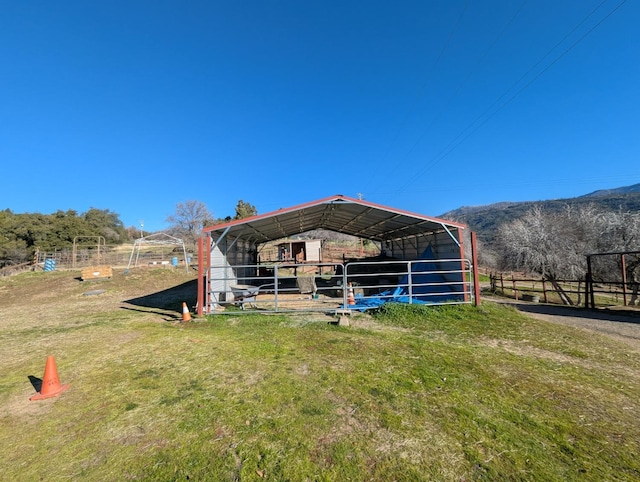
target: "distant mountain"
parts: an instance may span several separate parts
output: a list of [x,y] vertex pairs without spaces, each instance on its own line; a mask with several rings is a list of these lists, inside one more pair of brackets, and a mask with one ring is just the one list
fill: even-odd
[[467,224],[471,230],[475,231],[479,239],[486,245],[491,245],[495,239],[496,233],[500,225],[510,222],[522,216],[535,206],[539,206],[548,211],[560,211],[567,205],[593,205],[608,210],[618,210],[634,212],[640,212],[640,183],[630,186],[607,190],[602,190],[578,197],[543,201],[519,202],[501,202],[493,204],[480,206],[464,206],[440,215],[439,217]]
[[629,186],[612,189],[602,190],[595,191],[589,194],[580,197],[598,197],[617,196],[615,195],[634,193],[640,192],[640,183]]

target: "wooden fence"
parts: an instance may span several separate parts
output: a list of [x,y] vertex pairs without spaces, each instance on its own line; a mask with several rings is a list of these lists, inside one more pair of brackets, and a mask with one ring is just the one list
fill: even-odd
[[0,268],[0,277],[9,276],[21,273],[27,271],[33,271],[37,270],[37,264],[33,261],[18,264],[3,266],[5,267]]
[[[72,270],[80,270],[87,267],[96,266],[109,266],[113,268],[127,268],[131,258],[133,245],[127,244],[114,246],[102,246],[98,249],[82,249],[74,250],[67,248],[50,252],[38,251],[34,254],[33,260],[21,264],[9,265],[0,268],[0,276],[8,276],[27,271]],[[184,256],[181,252],[174,252],[171,247],[151,247],[143,249],[138,256],[138,266],[156,267],[161,266],[171,266],[174,257],[178,258],[179,265],[184,266]],[[197,264],[197,257],[189,253],[188,262],[192,265]]]
[[589,308],[613,306],[625,306],[640,307],[640,300],[638,296],[638,283],[626,283],[602,281],[588,283],[584,280],[551,280],[540,277],[529,277],[500,273],[490,273],[490,288],[493,293],[519,300],[576,306],[583,306]]

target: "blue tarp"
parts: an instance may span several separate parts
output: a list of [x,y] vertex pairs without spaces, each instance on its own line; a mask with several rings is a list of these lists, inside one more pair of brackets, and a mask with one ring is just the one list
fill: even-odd
[[[395,290],[389,290],[381,293],[377,296],[364,297],[360,295],[355,297],[356,304],[344,307],[346,308],[363,311],[367,309],[375,308],[389,302],[399,303],[428,304],[442,303],[448,301],[461,301],[463,297],[462,290],[463,273],[459,273],[460,280],[447,279],[443,274],[438,272],[443,270],[442,266],[438,269],[438,263],[434,258],[430,245],[422,254],[419,261],[411,264],[411,296],[409,296],[409,273],[403,276]],[[450,284],[458,280],[459,284]]]

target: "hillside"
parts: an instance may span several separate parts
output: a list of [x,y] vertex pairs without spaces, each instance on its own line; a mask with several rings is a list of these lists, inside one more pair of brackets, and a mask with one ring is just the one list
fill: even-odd
[[635,193],[640,193],[640,183],[629,186],[623,187],[605,190],[598,190],[584,196],[582,197],[601,197],[616,196]]
[[441,218],[465,223],[474,231],[482,242],[489,245],[494,241],[497,228],[504,223],[512,221],[522,216],[534,206],[541,206],[544,210],[555,211],[560,211],[567,205],[594,205],[606,210],[618,210],[636,212],[640,212],[640,184],[608,190],[602,190],[578,197],[552,200],[524,202],[502,202],[480,206],[464,206],[440,215]]

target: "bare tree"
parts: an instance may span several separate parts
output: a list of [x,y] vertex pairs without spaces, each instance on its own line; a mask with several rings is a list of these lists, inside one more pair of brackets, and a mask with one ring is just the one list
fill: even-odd
[[[593,252],[615,252],[640,251],[640,213],[620,212],[609,212],[604,218]],[[630,305],[638,304],[638,294],[640,286],[640,256],[636,255],[626,255],[624,265],[626,281],[631,284],[632,290]],[[608,265],[599,267],[611,277],[611,273],[621,273],[622,267],[622,255],[613,257],[604,257],[600,259],[608,261]]]
[[[545,211],[538,206],[526,213],[524,217],[502,226],[499,231],[499,235],[503,267],[523,270],[541,275],[553,283],[565,302],[569,303],[568,297],[564,297],[556,280],[564,278],[581,279],[586,271],[586,254],[593,253],[640,249],[640,214],[606,211],[591,205],[577,207],[568,205],[559,213]],[[634,281],[640,267],[631,262],[627,268],[627,277]],[[613,265],[610,270],[616,271]]]
[[640,250],[640,213],[620,212],[613,211],[602,214],[602,220],[595,245],[596,251],[603,252],[634,250]]
[[201,233],[202,228],[213,222],[213,217],[204,203],[196,200],[189,200],[176,205],[175,213],[167,217],[166,220],[170,225],[170,232],[175,235],[182,238],[187,243],[195,244]]

